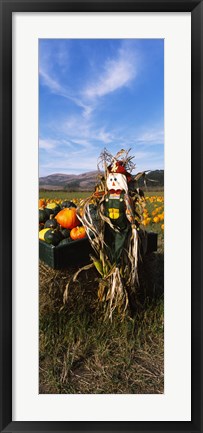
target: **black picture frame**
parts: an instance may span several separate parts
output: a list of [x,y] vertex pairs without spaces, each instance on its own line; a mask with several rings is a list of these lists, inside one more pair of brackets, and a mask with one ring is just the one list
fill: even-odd
[[[161,432],[203,432],[202,365],[202,317],[203,312],[202,299],[202,273],[201,269],[202,257],[202,190],[203,154],[202,150],[203,140],[203,127],[201,127],[203,98],[203,0],[157,0],[103,1],[31,0],[24,1],[16,0],[0,0],[1,58],[1,122],[0,126],[1,142],[0,168],[1,180],[0,196],[1,210],[0,216],[1,224],[0,243],[1,247],[0,274],[1,278],[0,297],[1,318],[0,323],[1,340],[0,377],[0,413],[1,419],[0,432],[86,432]],[[39,422],[18,422],[12,421],[12,233],[11,229],[12,225],[12,12],[67,12],[77,12],[191,12],[192,38],[192,62],[191,66],[192,78],[192,157],[191,162],[192,178],[192,301],[192,421],[166,422],[106,422],[93,421],[85,422]]]

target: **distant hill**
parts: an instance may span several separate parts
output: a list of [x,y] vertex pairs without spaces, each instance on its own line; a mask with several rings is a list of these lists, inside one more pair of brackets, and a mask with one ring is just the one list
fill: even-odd
[[[77,191],[93,191],[97,182],[98,176],[98,171],[93,171],[77,175],[61,174],[58,173],[43,177],[39,177],[39,188],[42,190],[54,190]],[[164,186],[164,170],[155,170],[146,174],[147,185],[150,189],[152,187],[156,188]],[[144,184],[143,178],[141,178],[138,183],[138,186],[143,186]]]
[[97,182],[98,171],[93,171],[85,173],[79,175],[59,174],[54,174],[44,177],[39,177],[39,188],[42,189],[56,190],[56,189],[60,190],[75,191],[90,191],[94,190],[95,185]]
[[[164,170],[155,170],[146,173],[146,181],[147,187],[151,188],[152,187],[156,188],[157,187],[163,187],[164,185]],[[142,177],[138,182],[138,184],[140,187],[144,186],[144,180]]]

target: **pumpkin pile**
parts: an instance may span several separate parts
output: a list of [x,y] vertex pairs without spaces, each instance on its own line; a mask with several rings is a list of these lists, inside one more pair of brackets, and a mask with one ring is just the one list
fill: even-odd
[[47,203],[41,199],[39,201],[39,239],[50,244],[55,246],[59,245],[66,245],[72,242],[86,237],[86,233],[85,229],[81,224],[77,216],[77,211],[76,206],[73,202],[69,201],[65,201],[60,204],[53,202]]

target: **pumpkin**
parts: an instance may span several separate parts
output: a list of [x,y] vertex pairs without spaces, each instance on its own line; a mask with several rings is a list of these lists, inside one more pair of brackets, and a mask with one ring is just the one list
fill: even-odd
[[70,238],[70,229],[62,228],[61,227],[60,231],[62,234],[63,238]]
[[53,210],[55,216],[60,212],[61,208],[58,204]]
[[55,202],[51,202],[49,203],[48,203],[46,207],[50,209],[54,209],[57,205]]
[[81,239],[86,237],[86,232],[84,227],[82,226],[78,226],[74,228],[73,228],[70,233],[70,237],[74,240]]
[[59,225],[63,226],[61,227],[64,228],[71,229],[75,227],[80,223],[77,217],[76,210],[76,208],[64,208],[55,216],[57,217],[55,217]]
[[38,205],[39,208],[44,207],[45,207],[46,203],[44,199],[39,199],[39,207]]
[[57,246],[61,240],[61,237],[58,231],[49,229],[45,232],[44,236],[44,240],[49,244],[53,244],[51,245]]
[[46,228],[41,230],[40,229],[39,235],[39,239],[44,241],[46,239],[44,237],[46,232],[51,229],[47,228]]
[[60,241],[59,246],[64,246],[68,245],[72,242],[74,241],[69,237],[70,238],[66,238]]
[[157,223],[160,221],[159,217],[157,216],[156,215],[153,219],[154,222]]
[[51,214],[49,219],[45,222],[44,228],[48,228],[55,229],[57,228],[58,224],[53,214]]
[[47,210],[50,210],[52,214],[56,215],[61,209],[60,205],[54,202],[50,203],[48,203],[46,207]]
[[55,215],[54,214],[54,213],[53,209],[50,209],[46,207],[45,206],[44,210],[46,214],[47,218],[46,216],[46,220],[49,219],[51,214]]
[[75,208],[78,207],[71,201],[63,201],[61,205],[62,208],[73,208],[71,207]]
[[48,216],[45,210],[46,209],[41,209],[43,208],[39,209],[39,223],[45,223],[48,218]]

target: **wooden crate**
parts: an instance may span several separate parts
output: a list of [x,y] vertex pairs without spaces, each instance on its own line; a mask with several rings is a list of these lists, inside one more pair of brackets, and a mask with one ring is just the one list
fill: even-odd
[[[90,263],[90,259],[89,255],[94,253],[89,242],[88,238],[80,239],[79,240],[73,241],[66,245],[60,245],[54,246],[49,244],[44,241],[39,240],[39,259],[43,261],[53,269],[61,269],[76,265],[84,265]],[[142,254],[149,254],[157,250],[157,234],[152,232],[146,232],[142,239],[143,245]]]

